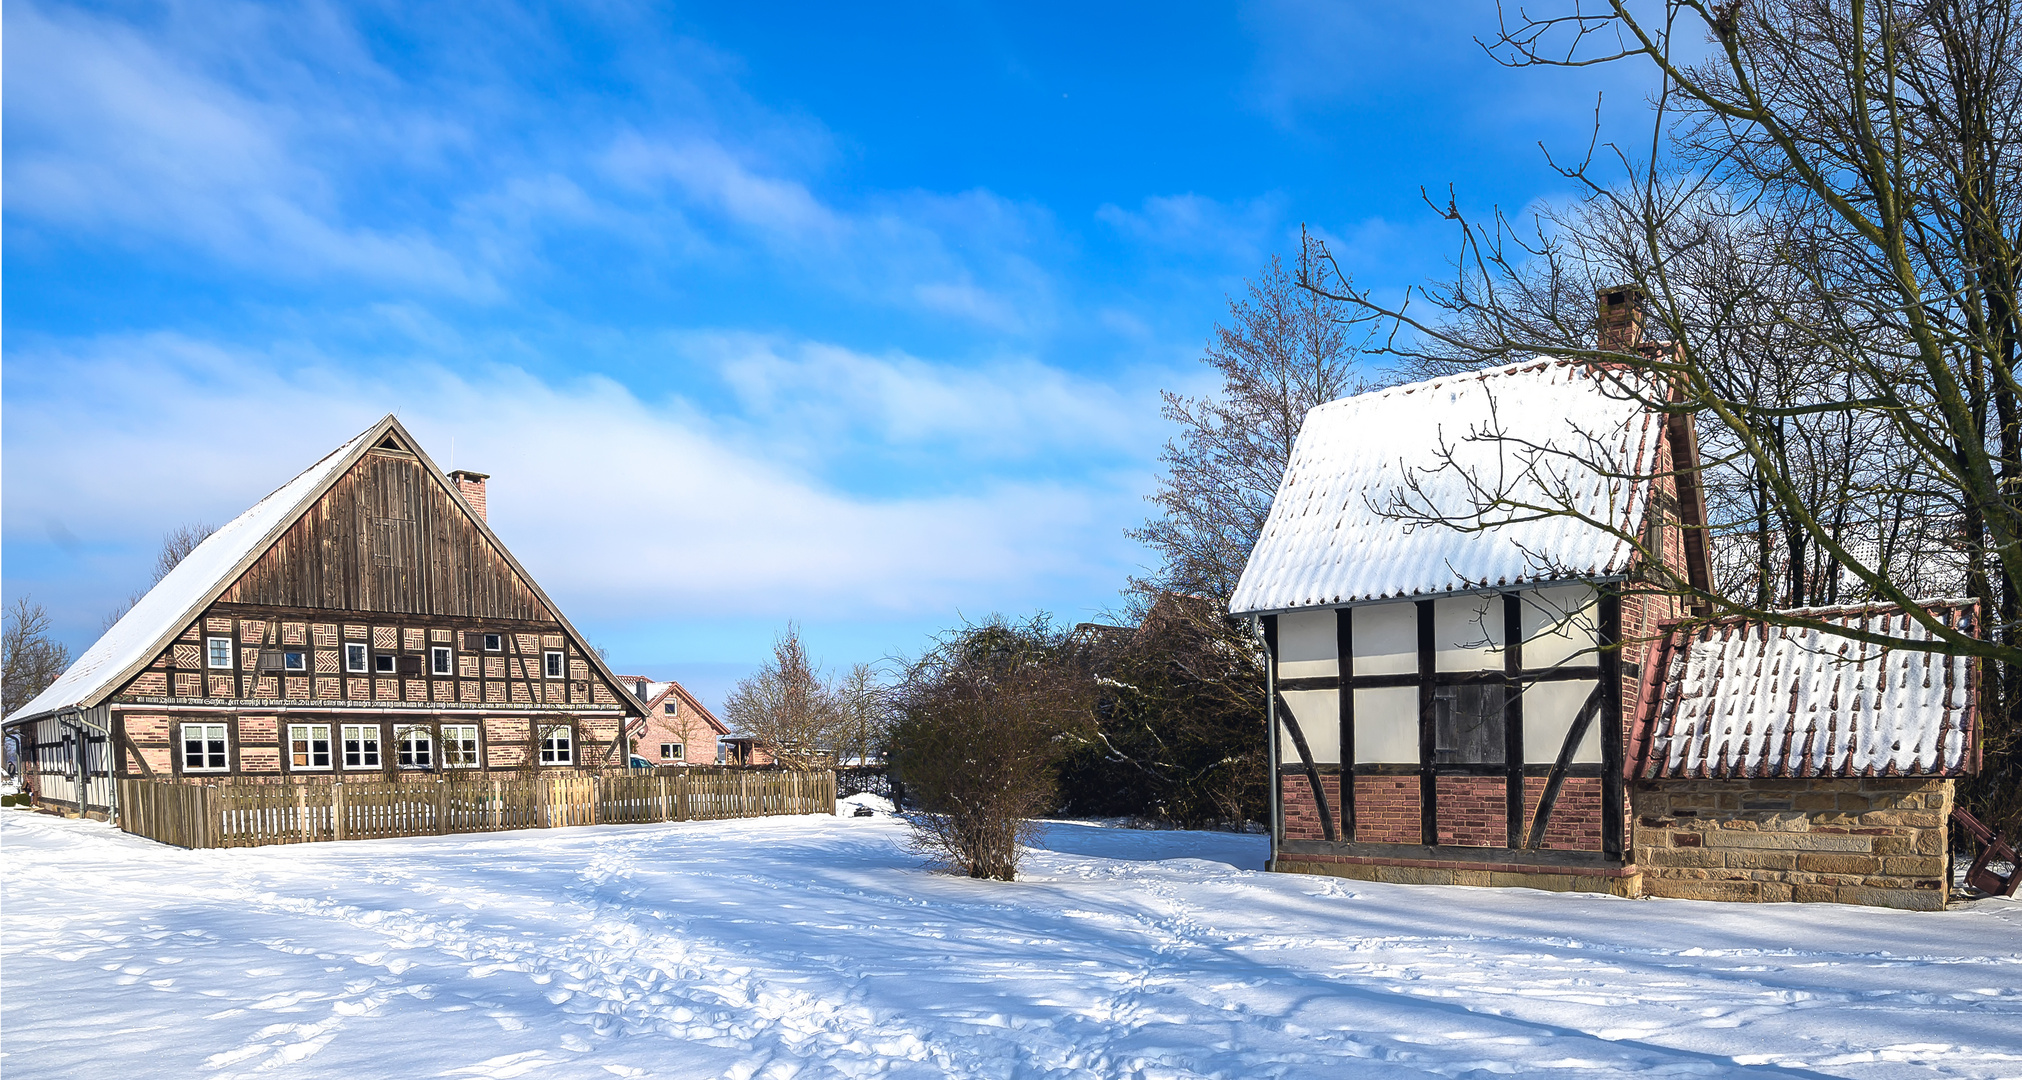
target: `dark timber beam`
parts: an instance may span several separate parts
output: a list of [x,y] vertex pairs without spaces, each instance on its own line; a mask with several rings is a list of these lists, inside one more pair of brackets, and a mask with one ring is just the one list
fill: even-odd
[[1416,603],[1418,639],[1420,792],[1421,800],[1421,842],[1427,846],[1436,846],[1438,839],[1437,781],[1433,766],[1436,753],[1435,691],[1436,655],[1434,620],[1434,600],[1423,600]]
[[1609,586],[1602,589],[1599,602],[1601,620],[1599,650],[1602,701],[1599,718],[1603,724],[1602,739],[1602,845],[1604,856],[1619,860],[1624,854],[1625,785],[1623,771],[1623,747],[1621,658],[1622,596],[1618,587]]
[[1341,833],[1343,841],[1353,843],[1356,838],[1356,798],[1353,767],[1355,760],[1355,719],[1353,683],[1353,629],[1351,608],[1339,608],[1335,610],[1336,622],[1338,710],[1340,732],[1339,755],[1341,766]]
[[1504,695],[1506,814],[1506,847],[1518,848],[1522,845],[1525,805],[1524,794],[1523,665],[1522,601],[1519,592],[1503,593],[1504,667],[1505,684]]

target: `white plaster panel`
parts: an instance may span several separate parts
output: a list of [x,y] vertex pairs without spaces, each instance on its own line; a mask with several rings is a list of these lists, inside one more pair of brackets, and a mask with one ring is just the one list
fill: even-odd
[[1352,613],[1353,663],[1354,675],[1408,674],[1417,672],[1417,607],[1414,601],[1357,606]]
[[1418,690],[1414,687],[1364,688],[1355,690],[1355,762],[1360,763],[1415,763],[1419,762]]
[[1336,641],[1336,615],[1334,609],[1287,612],[1278,617],[1278,650],[1279,662],[1277,677],[1281,679],[1335,676],[1338,670],[1338,647]]
[[[1523,706],[1524,762],[1549,764],[1555,762],[1567,733],[1580,708],[1598,684],[1590,679],[1535,683],[1524,693]],[[1598,714],[1577,749],[1573,761],[1577,763],[1594,763],[1601,761],[1600,736],[1603,725]]]
[[1570,585],[1523,591],[1521,624],[1524,637],[1523,664],[1530,669],[1550,668],[1567,663],[1583,666],[1599,663],[1593,650],[1597,641],[1598,619],[1597,593],[1591,586]]
[[[1316,764],[1337,764],[1340,760],[1339,691],[1334,690],[1284,692],[1281,696],[1298,724]],[[1301,762],[1298,750],[1281,722],[1280,751],[1282,762]]]
[[1434,603],[1434,638],[1436,670],[1446,672],[1459,671],[1502,670],[1504,666],[1503,646],[1505,642],[1503,600],[1499,594],[1439,598]]

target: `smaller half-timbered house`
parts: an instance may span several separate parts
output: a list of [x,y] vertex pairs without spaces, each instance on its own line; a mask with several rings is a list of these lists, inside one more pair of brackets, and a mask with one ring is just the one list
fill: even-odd
[[94,814],[114,810],[115,777],[201,781],[432,778],[504,770],[575,770],[624,765],[626,723],[646,712],[486,523],[484,473],[444,473],[392,415],[336,449],[204,540],[47,689],[4,722],[28,730],[27,780],[42,802]]
[[[1323,404],[1308,412],[1266,523],[1231,600],[1231,613],[1258,618],[1271,662],[1272,868],[1395,882],[1498,885],[1719,899],[1826,900],[1928,909],[1946,901],[1945,841],[1953,778],[1974,767],[1974,662],[1916,650],[1925,631],[1899,609],[1858,609],[1822,614],[1904,642],[1880,645],[1684,610],[1678,597],[1710,588],[1691,419],[1658,407],[1663,395],[1616,368],[1540,360],[1401,386]],[[1603,294],[1602,325],[1611,348],[1643,348],[1626,292]],[[1970,605],[1938,600],[1923,607],[1956,627],[1976,621]]]

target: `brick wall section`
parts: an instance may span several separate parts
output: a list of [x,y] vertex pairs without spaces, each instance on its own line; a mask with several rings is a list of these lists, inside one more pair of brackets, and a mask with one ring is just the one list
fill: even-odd
[[[1601,851],[1601,828],[1602,784],[1597,777],[1567,777],[1562,782],[1542,844],[1542,848],[1559,850]],[[1547,781],[1546,777],[1525,777],[1526,839],[1533,824],[1536,810]]]
[[1501,777],[1441,776],[1436,778],[1438,811],[1437,828],[1438,843],[1445,845],[1484,847],[1507,847],[1507,820],[1506,781]]
[[1634,857],[1643,870],[1647,895],[1723,900],[1831,902],[1926,910],[1942,909],[1946,896],[1946,822],[1953,804],[1953,781],[1927,778],[1851,778],[1847,779],[1675,781],[1639,784],[1633,795],[1636,817]]
[[[1327,838],[1313,797],[1310,779],[1302,772],[1285,771],[1280,773],[1285,839],[1323,841]],[[1321,775],[1321,785],[1328,801],[1330,813],[1336,815],[1335,830],[1339,839],[1340,779],[1339,775]]]
[[1358,776],[1354,778],[1357,801],[1357,838],[1358,842],[1413,844],[1422,843],[1421,804],[1418,777]]

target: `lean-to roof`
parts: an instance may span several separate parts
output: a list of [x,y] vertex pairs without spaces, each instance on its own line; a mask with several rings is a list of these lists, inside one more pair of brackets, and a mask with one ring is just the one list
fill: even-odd
[[[1972,658],[1866,643],[1814,629],[1784,627],[1740,617],[1674,627],[1656,645],[1645,668],[1641,710],[1635,731],[1636,775],[1652,779],[1955,775],[1972,769],[1977,665]],[[1895,606],[1864,606],[1792,612],[1907,641],[1930,641],[1931,632]],[[1977,620],[1975,605],[1968,600],[1937,600],[1920,604],[1947,625],[1973,631]]]

